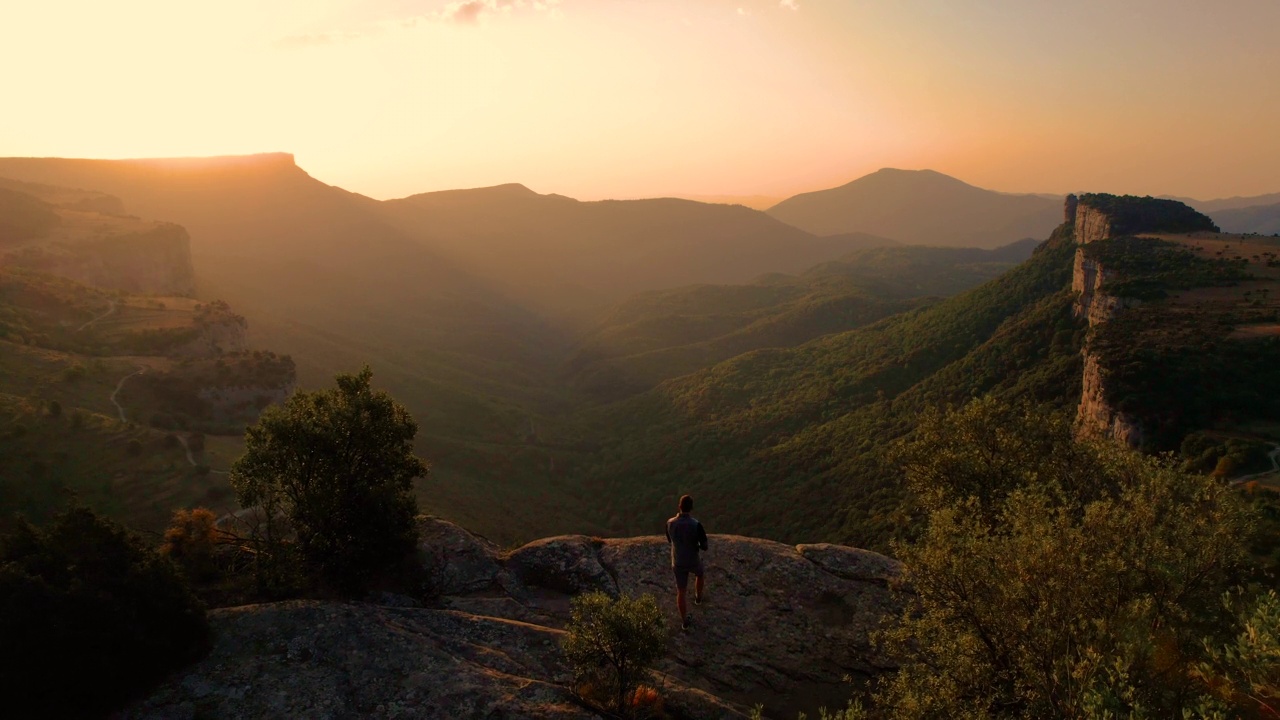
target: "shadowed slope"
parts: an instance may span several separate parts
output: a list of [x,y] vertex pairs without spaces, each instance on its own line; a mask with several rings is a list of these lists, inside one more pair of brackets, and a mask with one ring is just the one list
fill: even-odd
[[621,532],[638,532],[630,508],[660,506],[686,491],[706,501],[705,519],[721,530],[781,539],[821,538],[877,547],[909,527],[896,467],[887,454],[894,440],[910,431],[922,410],[989,392],[1066,406],[1079,400],[1081,323],[1071,316],[1070,284],[1074,246],[1068,224],[1024,263],[994,280],[943,302],[793,348],[758,350],[662,384],[651,391],[600,410],[592,419],[603,447],[598,464],[585,472],[584,483],[607,499],[601,512]]
[[1025,241],[994,250],[900,246],[868,248],[819,265],[799,275],[769,274],[745,285],[700,285],[637,295],[615,308],[606,320],[585,337],[570,362],[576,382],[597,397],[618,398],[653,387],[662,380],[681,376],[749,351],[772,347],[792,347],[825,335],[846,331],[903,311],[934,302],[937,296],[952,295],[995,277],[1029,257],[1036,243]]
[[[0,159],[0,177],[73,188],[89,188],[119,197],[128,212],[177,222],[189,229],[199,296],[224,298],[252,321],[250,342],[295,357],[301,387],[326,385],[335,374],[372,364],[379,382],[404,402],[421,424],[419,451],[436,460],[440,476],[451,480],[429,505],[440,511],[457,511],[470,522],[482,513],[464,510],[491,502],[493,481],[518,488],[538,483],[550,464],[541,450],[538,464],[521,464],[514,475],[509,466],[525,446],[532,416],[561,401],[548,379],[565,343],[530,313],[503,298],[390,222],[380,202],[320,183],[295,166],[291,156],[281,154],[230,158],[114,161],[49,159]],[[538,417],[538,430],[544,439],[556,437],[555,423]],[[502,538],[507,525],[491,517],[492,524],[475,526]],[[564,529],[552,521],[530,533]],[[562,495],[549,502],[570,512]],[[517,481],[517,474],[535,475],[527,484]]]
[[432,248],[513,295],[551,315],[575,321],[598,319],[602,309],[634,293],[702,282],[744,282],[765,272],[797,272],[868,244],[891,242],[859,235],[820,239],[749,208],[672,199],[582,202],[559,195],[540,195],[518,184],[417,195],[386,203],[407,230],[419,233]]
[[1268,235],[1280,233],[1280,203],[1265,205],[1251,206],[1235,209],[1219,210],[1212,213],[1213,219],[1225,232],[1236,233],[1257,233]]

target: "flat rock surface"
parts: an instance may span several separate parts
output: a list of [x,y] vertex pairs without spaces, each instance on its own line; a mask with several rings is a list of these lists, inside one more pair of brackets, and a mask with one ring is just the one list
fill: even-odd
[[560,646],[573,595],[597,589],[613,595],[654,595],[666,615],[669,648],[653,679],[672,718],[745,717],[750,707],[762,703],[768,716],[783,717],[844,705],[852,690],[845,677],[866,679],[893,666],[868,640],[885,617],[902,607],[888,585],[901,569],[895,560],[863,550],[830,544],[792,546],[748,537],[712,535],[704,558],[707,591],[701,605],[689,604],[694,626],[687,632],[680,630],[667,542],[661,537],[610,539],[569,536],[542,539],[507,553],[445,520],[425,519],[422,524],[423,561],[441,593],[426,609],[359,603],[299,601],[218,610],[210,614],[216,643],[210,655],[123,715],[129,719],[390,718],[575,718],[598,717],[575,701]]
[[447,611],[310,601],[295,601],[218,610],[210,614],[216,641],[211,654],[184,675],[173,679],[123,718],[160,720],[302,718],[321,720],[360,718],[597,718],[574,702],[566,687],[570,676],[559,651],[561,631],[512,621]]

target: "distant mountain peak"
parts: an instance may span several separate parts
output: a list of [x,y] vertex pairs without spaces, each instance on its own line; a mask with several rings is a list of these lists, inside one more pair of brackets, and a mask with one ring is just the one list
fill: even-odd
[[767,211],[773,217],[814,234],[827,235],[861,232],[890,238],[910,244],[994,247],[1028,237],[1043,237],[1059,222],[1061,199],[1004,193],[983,189],[937,171],[928,169],[914,170],[883,168],[838,187],[800,194],[775,205]]
[[474,201],[545,197],[560,197],[542,195],[520,183],[507,183],[498,185],[472,188],[465,188],[434,191],[411,195],[402,199],[417,202],[428,202],[444,200],[451,198],[466,198]]
[[886,181],[893,181],[911,183],[943,183],[956,186],[975,187],[952,176],[930,169],[906,169],[886,167],[847,183],[845,187],[859,183],[872,183]]

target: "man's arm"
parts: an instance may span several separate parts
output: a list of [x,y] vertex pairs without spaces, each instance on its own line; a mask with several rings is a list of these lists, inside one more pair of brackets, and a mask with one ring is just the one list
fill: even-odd
[[669,544],[672,542],[671,533],[671,522],[667,520],[666,527],[666,537]]
[[708,548],[708,538],[703,526],[699,521],[698,526],[698,544],[701,550],[706,551]]

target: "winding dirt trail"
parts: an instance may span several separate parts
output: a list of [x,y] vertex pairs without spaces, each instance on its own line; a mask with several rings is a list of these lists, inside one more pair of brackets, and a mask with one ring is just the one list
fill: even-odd
[[[117,409],[121,422],[128,422],[123,406],[119,403],[117,398],[119,393],[130,378],[145,373],[146,367],[140,365],[138,370],[122,378],[109,398]],[[183,447],[186,458],[192,467],[198,467],[199,465],[190,447],[188,439],[180,433],[174,433],[173,435]],[[210,474],[229,475],[227,471],[218,470],[209,468]]]
[[1267,455],[1272,465],[1272,469],[1267,471],[1241,476],[1230,481],[1230,485],[1239,485],[1261,477],[1280,473],[1280,444],[1272,444],[1273,450]]
[[110,401],[114,404],[117,409],[120,421],[123,422],[128,422],[124,409],[117,399],[119,393],[122,389],[127,380],[135,376],[145,373],[146,367],[140,365],[136,371],[122,378],[118,383],[110,397]]
[[118,305],[117,300],[109,300],[109,308],[102,314],[91,319],[80,326],[75,332],[80,332],[91,326],[99,321],[116,312]]

